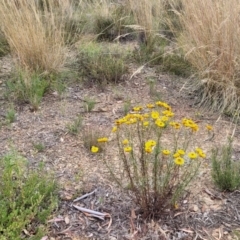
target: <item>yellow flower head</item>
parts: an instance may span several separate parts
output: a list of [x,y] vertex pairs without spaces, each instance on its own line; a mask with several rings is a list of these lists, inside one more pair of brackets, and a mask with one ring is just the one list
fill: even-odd
[[152,111],[151,114],[152,119],[156,119],[159,118],[160,115],[159,112],[155,111]]
[[165,116],[161,116],[159,119],[160,121],[167,122],[169,119],[169,117]]
[[176,158],[180,157],[181,155],[177,152],[173,154],[173,157]]
[[116,132],[118,128],[115,126],[112,128],[112,132]]
[[143,124],[143,126],[147,127],[148,125],[149,127],[149,122],[148,121],[144,121]]
[[206,154],[204,153],[202,149],[197,147],[195,150],[196,152],[199,156],[199,157],[204,158],[206,158]]
[[189,158],[191,159],[195,159],[199,156],[198,155],[196,152],[189,152],[188,155]]
[[181,128],[181,124],[177,122],[170,122],[170,126],[171,126],[176,129],[180,129]]
[[152,153],[152,147],[149,147],[145,146],[145,152],[148,153]]
[[177,152],[180,156],[185,154],[185,151],[182,149],[178,149]]
[[213,126],[209,125],[206,125],[206,129],[209,131],[212,131],[213,130]]
[[170,150],[164,149],[163,151],[162,149],[162,154],[165,155],[169,155],[171,153]]
[[91,149],[92,154],[93,153],[97,153],[99,150],[99,148],[95,146],[92,146]]
[[137,112],[142,110],[143,108],[141,106],[137,106],[133,108],[133,111]]
[[156,141],[152,140],[149,140],[145,143],[145,147],[154,147],[156,145]]
[[149,108],[150,109],[155,107],[155,105],[153,104],[147,104],[147,108]]
[[165,127],[165,123],[159,119],[158,118],[155,122],[156,125],[161,128]]
[[108,142],[108,138],[106,137],[102,137],[104,138],[99,138],[96,140],[100,143]]
[[144,113],[142,116],[145,118],[149,118],[150,114],[149,116],[149,113]]
[[180,165],[180,166],[184,164],[184,159],[181,157],[177,157],[176,159],[175,157],[175,161],[174,159],[175,164]]
[[162,107],[162,105],[163,107],[165,103],[166,105],[166,103],[161,101],[157,101],[155,104],[158,106]]
[[131,152],[132,151],[132,147],[128,146],[124,148],[124,151],[127,152]]
[[174,115],[175,114],[171,111],[169,110],[165,110],[162,112],[165,116],[169,117],[173,117]]
[[125,145],[129,144],[129,143],[128,139],[125,139],[121,142]]

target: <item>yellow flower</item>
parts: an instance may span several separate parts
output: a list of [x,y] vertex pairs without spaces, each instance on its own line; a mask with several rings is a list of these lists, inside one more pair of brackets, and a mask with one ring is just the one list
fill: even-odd
[[157,126],[162,128],[165,127],[165,123],[159,119],[158,118],[155,122],[155,123]]
[[181,155],[177,152],[173,154],[173,157],[176,158],[180,157]]
[[129,147],[125,147],[124,150],[126,152],[131,152],[132,151],[132,147],[128,146]]
[[102,137],[104,138],[98,138],[97,140],[99,143],[108,142],[108,138],[106,137]]
[[176,122],[170,122],[170,126],[171,126],[176,129],[180,129],[181,125],[180,123]]
[[124,117],[120,119],[117,119],[115,122],[116,125],[120,125],[124,123],[126,123],[127,119]]
[[143,124],[143,126],[147,127],[148,125],[149,127],[149,122],[148,121],[144,121]]
[[175,164],[180,165],[180,166],[184,164],[184,159],[181,157],[177,157],[176,159],[175,157],[175,161],[174,159]]
[[95,146],[92,146],[91,149],[92,154],[93,153],[97,153],[99,150],[99,148]]
[[182,149],[178,149],[177,152],[180,156],[185,154],[185,151]]
[[112,128],[112,132],[116,132],[118,128],[115,126]]
[[152,147],[149,147],[145,146],[145,152],[150,153],[152,152]]
[[195,150],[197,153],[201,158],[205,158],[206,156],[206,155],[203,151],[202,149],[197,147]]
[[121,142],[125,145],[129,144],[129,143],[128,139],[125,139]]
[[154,120],[155,119],[159,118],[160,114],[158,113],[160,112],[154,111],[151,112],[151,116]]
[[171,111],[169,110],[165,110],[162,112],[165,116],[169,117],[173,117],[174,115],[175,114]]
[[162,149],[162,154],[167,155],[169,155],[171,153],[170,150],[164,149],[163,151]]
[[209,131],[212,131],[213,130],[213,126],[209,125],[206,125],[206,129]]
[[189,152],[188,155],[189,158],[192,159],[196,159],[198,156],[198,154],[194,152]]
[[169,119],[169,117],[165,116],[161,116],[159,119],[160,121],[167,122]]
[[134,107],[133,110],[134,111],[136,111],[137,112],[142,110],[142,107],[140,106],[136,106],[138,107]]
[[165,103],[161,101],[157,101],[155,104],[158,106],[163,106]]
[[199,130],[199,126],[196,124],[192,124],[194,125],[190,126],[193,132],[194,130],[195,132]]
[[156,145],[156,141],[152,140],[149,140],[145,143],[145,147],[154,147]]
[[155,107],[155,105],[153,104],[147,104],[147,108],[149,108],[150,109]]

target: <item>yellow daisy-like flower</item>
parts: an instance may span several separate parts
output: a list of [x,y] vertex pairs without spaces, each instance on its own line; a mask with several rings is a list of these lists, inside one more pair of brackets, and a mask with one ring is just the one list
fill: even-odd
[[161,101],[157,101],[155,104],[158,106],[164,106],[165,103]]
[[97,140],[99,143],[108,142],[108,138],[106,137],[102,137],[104,138],[98,138]]
[[180,157],[181,155],[177,152],[173,154],[173,157],[176,158]]
[[148,121],[144,121],[143,124],[143,126],[147,127],[148,125],[149,127],[149,122]]
[[118,128],[115,126],[112,128],[112,132],[116,132]]
[[162,154],[166,155],[170,155],[171,151],[170,153],[170,150],[164,149],[163,151],[162,149]]
[[208,131],[212,131],[213,130],[213,126],[212,126],[208,124],[207,126],[206,124],[206,128]]
[[152,140],[148,140],[145,144],[145,147],[152,147],[156,146],[156,141]]
[[145,152],[148,153],[152,153],[152,147],[145,147]]
[[193,124],[191,127],[192,131],[195,132],[199,130],[199,126],[197,124]]
[[160,112],[154,111],[151,112],[151,116],[154,120],[155,119],[159,118],[160,114],[158,113]]
[[206,154],[204,153],[202,149],[197,147],[195,150],[198,155],[202,158],[206,158]]
[[129,144],[129,143],[128,139],[125,139],[121,142],[125,145]]
[[165,116],[161,116],[159,119],[160,121],[167,122],[169,119],[169,117]]
[[198,155],[196,152],[189,152],[188,155],[189,158],[191,159],[195,159],[199,156]]
[[133,108],[134,109],[132,110],[137,112],[142,110],[143,108],[141,106],[137,106]]
[[171,111],[169,110],[165,110],[161,112],[163,113],[163,114],[168,117],[173,117],[174,115],[175,114]]
[[129,147],[125,147],[124,150],[126,152],[131,152],[132,151],[132,147],[128,146]]
[[97,153],[99,150],[99,148],[95,146],[92,146],[91,149],[92,154],[93,153]]
[[185,154],[185,151],[182,149],[178,149],[177,152],[180,156]]
[[185,161],[184,160],[182,157],[178,157],[176,158],[175,158],[174,162],[176,163],[174,164],[180,165],[180,166],[184,164]]
[[176,129],[180,129],[181,128],[181,124],[177,122],[170,122],[170,126],[171,126]]
[[155,105],[153,104],[147,104],[147,108],[149,108],[150,109],[155,107]]
[[158,118],[155,122],[156,125],[161,128],[165,127],[165,123],[159,119]]

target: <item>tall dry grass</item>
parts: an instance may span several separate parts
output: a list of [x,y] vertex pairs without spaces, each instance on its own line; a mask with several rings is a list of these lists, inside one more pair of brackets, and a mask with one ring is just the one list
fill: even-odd
[[139,1],[133,0],[127,0],[129,7],[132,11],[136,22],[139,25],[139,29],[143,31],[145,35],[146,40],[147,39],[151,38],[154,34],[159,33],[160,29],[160,25],[163,20],[163,15],[165,8],[166,1],[164,0],[137,0]]
[[182,0],[182,14],[179,13],[181,24],[183,29],[179,41],[181,46],[182,46],[187,58],[198,71],[202,81],[200,81],[201,88],[203,89],[202,102],[216,109],[233,112],[232,111],[238,108],[240,93],[240,20],[239,16],[240,10],[240,4],[239,0],[201,0]]
[[0,3],[0,27],[4,34],[10,46],[11,51],[21,68],[41,73],[50,73],[58,71],[63,65],[66,59],[64,36],[65,18],[72,14],[71,0],[43,0],[39,1],[19,0],[2,0]]

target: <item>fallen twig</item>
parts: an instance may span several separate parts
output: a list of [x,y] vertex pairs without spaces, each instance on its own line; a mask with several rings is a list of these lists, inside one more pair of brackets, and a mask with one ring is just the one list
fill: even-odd
[[75,199],[75,200],[72,201],[75,202],[76,202],[81,200],[93,194],[98,190],[96,188],[95,190],[89,193],[85,194],[84,195],[80,197]]
[[105,217],[109,217],[111,216],[107,213],[103,213],[92,210],[85,208],[74,205],[73,206],[73,207],[81,211],[86,214],[86,212],[88,216],[94,217],[98,218],[102,220],[105,220]]

